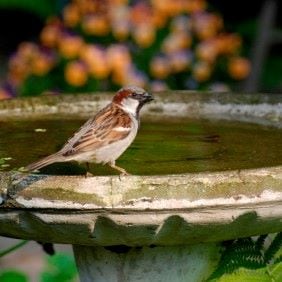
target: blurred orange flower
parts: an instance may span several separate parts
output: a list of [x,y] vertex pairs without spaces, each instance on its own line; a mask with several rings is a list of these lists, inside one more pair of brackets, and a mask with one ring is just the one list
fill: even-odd
[[[16,53],[12,55],[9,62],[7,78],[13,89],[34,93],[32,88],[37,78],[48,77],[47,87],[72,89],[76,91],[101,87],[110,89],[127,84],[135,84],[143,87],[161,90],[172,88],[182,89],[187,87],[195,90],[199,87],[208,88],[210,84],[225,90],[220,79],[220,75],[226,80],[226,74],[235,81],[244,79],[249,75],[251,67],[249,60],[240,56],[242,41],[240,35],[225,32],[223,19],[220,14],[210,11],[207,0],[141,0],[137,1],[119,0],[70,0],[63,9],[61,17],[50,17],[41,32],[38,44],[24,42],[20,44]],[[1,97],[7,96],[3,91]],[[42,89],[45,91],[53,89]],[[212,80],[216,79],[217,84]]]
[[68,63],[65,69],[65,79],[70,85],[75,86],[77,87],[82,86],[87,82],[88,76],[86,68],[83,63],[82,63],[78,61],[75,61]]

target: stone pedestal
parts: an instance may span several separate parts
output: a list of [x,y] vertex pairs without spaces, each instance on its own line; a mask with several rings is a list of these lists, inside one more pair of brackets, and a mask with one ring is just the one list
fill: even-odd
[[124,246],[119,246],[107,248],[101,247],[73,246],[81,282],[171,282],[196,282],[204,281],[210,274],[218,260],[219,248],[215,243],[209,244],[201,244],[190,246],[185,245],[179,246],[161,246],[149,247],[127,248]]

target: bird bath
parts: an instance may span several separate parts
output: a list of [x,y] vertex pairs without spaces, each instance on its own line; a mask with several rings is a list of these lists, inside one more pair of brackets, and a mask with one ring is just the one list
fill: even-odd
[[111,169],[98,165],[91,166],[93,177],[84,178],[85,167],[74,164],[55,164],[43,169],[40,174],[28,175],[20,181],[16,180],[17,172],[11,170],[25,165],[59,149],[66,140],[86,119],[105,105],[112,98],[107,94],[45,97],[4,101],[0,102],[0,157],[13,157],[7,161],[10,167],[2,167],[0,174],[0,235],[46,242],[72,244],[82,281],[200,281],[207,276],[217,258],[219,247],[217,242],[236,238],[282,231],[282,161],[281,126],[282,116],[281,95],[176,92],[155,94],[157,100],[142,109],[141,129],[135,141],[117,163],[134,175],[119,177]]

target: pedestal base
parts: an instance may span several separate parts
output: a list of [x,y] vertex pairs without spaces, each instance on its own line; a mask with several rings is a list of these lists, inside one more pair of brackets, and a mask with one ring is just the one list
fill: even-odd
[[189,281],[193,282],[202,281],[209,276],[218,260],[219,256],[219,247],[214,244],[203,244],[188,246],[169,246],[147,247],[135,247],[135,248],[119,246],[111,247],[96,247],[80,246],[74,245],[73,247],[81,282],[131,282],[135,281],[144,282],[172,282]]

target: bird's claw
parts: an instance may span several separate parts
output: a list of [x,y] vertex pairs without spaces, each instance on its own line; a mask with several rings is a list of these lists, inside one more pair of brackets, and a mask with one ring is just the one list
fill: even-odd
[[121,177],[124,176],[128,176],[132,175],[128,173],[129,172],[124,171],[120,173],[119,178],[121,181]]

